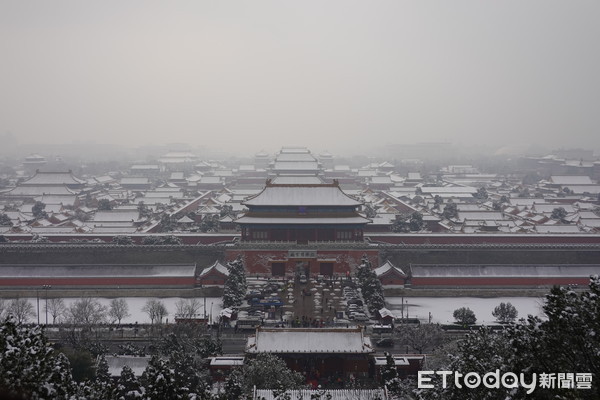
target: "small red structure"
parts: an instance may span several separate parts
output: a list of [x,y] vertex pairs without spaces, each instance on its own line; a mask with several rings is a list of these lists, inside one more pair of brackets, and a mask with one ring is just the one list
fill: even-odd
[[245,358],[244,356],[223,356],[219,357],[212,357],[210,360],[210,364],[209,368],[211,377],[215,381],[224,381],[234,368],[243,366]]
[[198,283],[204,286],[207,285],[216,285],[223,286],[229,275],[229,271],[227,267],[222,264],[217,260],[213,265],[202,270],[202,272],[198,275],[197,280]]
[[383,286],[390,285],[404,285],[406,280],[407,276],[401,269],[395,266],[388,260],[381,266],[375,269],[374,271]]

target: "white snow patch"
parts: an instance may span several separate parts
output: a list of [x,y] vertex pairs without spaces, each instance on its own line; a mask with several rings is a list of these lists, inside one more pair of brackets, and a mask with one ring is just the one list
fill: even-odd
[[[477,318],[477,324],[496,324],[495,318],[491,315],[494,308],[502,302],[506,303],[509,302],[518,310],[518,319],[525,318],[530,314],[535,316],[544,317],[542,306],[544,302],[544,297],[508,297],[486,298],[464,297],[404,297],[404,313],[408,312],[408,318],[419,318],[422,322],[427,322],[429,318],[429,311],[432,315],[432,322],[437,323],[446,324],[455,322],[453,315],[454,310],[463,307],[467,307],[474,311]],[[386,303],[394,315],[400,317],[402,306],[402,297],[386,297]]]
[[[141,324],[150,323],[150,319],[146,313],[141,310],[149,299],[157,299],[164,303],[168,313],[167,317],[170,323],[174,321],[174,316],[176,312],[176,303],[183,298],[173,297],[166,298],[148,297],[122,297],[127,303],[130,316],[121,321],[122,324],[129,324],[137,322]],[[213,321],[217,320],[218,316],[222,309],[222,297],[206,297],[206,314],[208,318],[212,314]],[[45,305],[45,298],[40,297],[39,302],[40,323],[42,324],[46,322]],[[95,298],[108,309],[113,298]],[[63,298],[67,308],[76,301],[80,299],[77,298]],[[204,314],[204,297],[197,297],[201,305],[200,314]],[[27,300],[34,305],[34,313],[37,309],[36,298],[28,298]],[[48,322],[52,323],[52,316],[48,312]],[[29,322],[37,322],[37,317],[32,317]]]

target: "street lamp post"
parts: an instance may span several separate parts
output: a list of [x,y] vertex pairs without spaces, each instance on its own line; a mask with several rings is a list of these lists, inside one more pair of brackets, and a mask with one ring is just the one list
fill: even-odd
[[[45,324],[48,325],[48,289],[51,289],[51,285],[43,285],[42,288],[45,289],[45,320],[46,320]],[[39,310],[38,313],[39,315]]]
[[36,294],[37,312],[37,323],[39,326],[40,322],[39,307],[39,288],[36,288]]

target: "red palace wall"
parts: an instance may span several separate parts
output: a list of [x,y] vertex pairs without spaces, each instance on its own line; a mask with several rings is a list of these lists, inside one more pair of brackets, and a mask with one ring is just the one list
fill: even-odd
[[21,277],[19,278],[0,278],[0,286],[20,286],[41,287],[42,285],[63,286],[109,286],[113,287],[118,286],[167,286],[194,287],[196,282],[194,277],[162,277],[158,278],[146,277],[91,277],[87,278],[79,277],[62,277],[58,278],[46,277],[42,278],[32,277]]
[[204,285],[224,285],[226,278],[223,274],[209,274],[198,278],[198,283]]
[[383,286],[384,285],[403,285],[405,284],[405,280],[404,278],[396,277],[387,277],[383,276],[385,277],[380,277],[379,279]]
[[528,287],[562,285],[571,285],[575,284],[586,287],[589,283],[589,277],[496,277],[477,278],[457,277],[424,278],[414,277],[411,281],[412,287],[428,287],[432,286],[445,287],[469,287],[473,286],[478,287],[492,286],[503,287],[526,286]]
[[596,234],[566,234],[562,235],[556,234],[451,234],[384,234],[370,233],[364,235],[373,242],[393,244],[404,244],[408,245],[415,244],[441,245],[454,244],[543,244],[547,245],[556,244],[600,244],[600,235]]
[[379,262],[379,255],[378,250],[320,250],[316,251],[316,257],[298,258],[289,256],[288,250],[226,250],[226,261],[232,261],[241,255],[247,270],[249,274],[272,275],[272,263],[285,263],[285,275],[293,275],[296,271],[299,262],[307,262],[311,275],[317,275],[321,274],[321,263],[333,263],[333,274],[338,275],[344,275],[350,272],[355,272],[358,265],[360,265],[362,257],[366,254],[374,269],[377,267]]

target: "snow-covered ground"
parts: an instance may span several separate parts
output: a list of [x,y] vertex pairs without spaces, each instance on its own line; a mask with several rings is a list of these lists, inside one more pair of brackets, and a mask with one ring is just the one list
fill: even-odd
[[[495,319],[492,315],[493,309],[502,302],[506,303],[509,302],[517,309],[519,319],[530,314],[543,317],[543,313],[541,307],[544,301],[542,297],[509,297],[487,298],[463,297],[404,297],[405,304],[404,309],[405,316],[408,309],[408,318],[418,318],[424,322],[428,321],[430,311],[432,315],[432,322],[437,323],[454,323],[453,312],[457,309],[463,307],[467,307],[474,311],[478,324],[495,324]],[[386,300],[388,307],[394,315],[400,316],[402,307],[402,297],[387,297]]]
[[[130,316],[122,320],[123,324],[133,323],[137,322],[141,324],[146,323],[150,323],[150,319],[146,313],[141,310],[149,299],[156,299],[163,302],[168,312],[168,317],[169,322],[173,322],[176,311],[176,304],[181,298],[172,297],[168,298],[140,297],[122,297],[128,304]],[[212,315],[213,320],[217,320],[219,312],[222,310],[222,298],[206,297],[206,314],[208,318]],[[40,295],[40,322],[45,322],[45,299]],[[100,303],[108,308],[112,298],[96,298]],[[65,298],[64,301],[67,308],[74,302],[78,300],[77,298]],[[196,298],[200,301],[201,307],[199,313],[203,315],[204,297]],[[27,298],[34,307],[35,312],[37,309],[36,298]],[[53,317],[48,313],[48,321],[51,322]],[[34,322],[38,320],[36,316],[29,321]]]
[[[494,308],[502,302],[509,302],[517,308],[518,318],[525,317],[529,314],[544,317],[540,307],[543,303],[543,297],[509,297],[487,298],[463,297],[404,297],[405,306],[404,312],[408,311],[408,317],[413,318],[418,318],[424,322],[428,321],[430,311],[433,323],[454,323],[453,310],[462,307],[467,307],[473,310],[477,318],[477,322],[483,324],[494,324],[495,320],[491,314]],[[141,310],[151,297],[123,297],[128,304],[130,316],[124,319],[121,323],[151,323],[148,315]],[[213,320],[217,319],[219,313],[222,309],[222,298],[208,297],[206,301],[206,313],[209,318],[212,314]],[[169,298],[156,298],[164,303],[168,311],[169,322],[173,322],[176,309],[176,303],[181,298],[171,297]],[[402,297],[388,297],[386,299],[387,307],[396,315],[400,317]],[[40,295],[40,322],[45,322],[45,314],[44,309],[45,299]],[[100,303],[108,307],[112,298],[97,298]],[[77,300],[77,298],[64,298],[67,307]],[[34,312],[37,308],[35,297],[26,299],[34,306]],[[204,298],[198,298],[202,308],[204,303]],[[38,318],[34,317],[29,321],[34,322]],[[51,316],[47,315],[50,322]],[[201,314],[205,311],[201,309]]]

